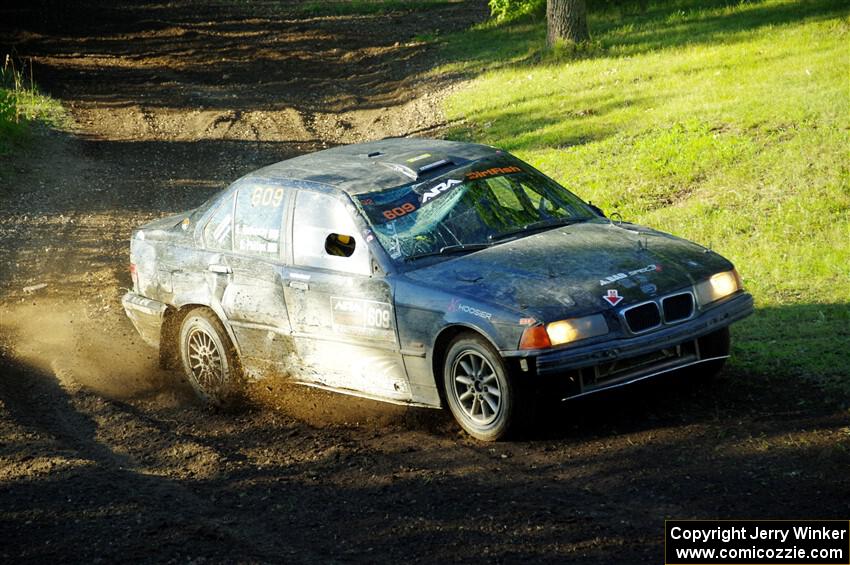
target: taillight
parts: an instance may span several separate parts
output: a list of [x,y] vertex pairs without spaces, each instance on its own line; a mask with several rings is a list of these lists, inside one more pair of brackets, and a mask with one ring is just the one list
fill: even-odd
[[551,347],[551,342],[545,327],[541,325],[526,328],[522,335],[519,346],[520,349],[539,349]]
[[138,291],[138,275],[136,265],[133,263],[129,263],[129,270],[133,284],[134,291]]

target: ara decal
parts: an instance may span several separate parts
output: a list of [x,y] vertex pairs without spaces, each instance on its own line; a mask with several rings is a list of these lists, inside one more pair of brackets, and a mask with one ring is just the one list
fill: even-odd
[[421,204],[424,204],[450,190],[455,186],[462,183],[463,181],[455,179],[450,179],[433,186],[426,192],[422,194],[421,200]]
[[615,306],[620,303],[623,299],[623,297],[619,295],[618,289],[611,289],[607,291],[607,295],[603,296],[603,299],[607,301],[611,306]]
[[644,273],[653,272],[658,272],[662,271],[662,266],[659,264],[650,264],[645,267],[627,272],[622,272],[611,275],[599,280],[601,287],[629,277]]
[[331,301],[331,307],[334,326],[361,327],[377,330],[391,330],[393,326],[392,309],[389,303],[360,299],[332,296]]

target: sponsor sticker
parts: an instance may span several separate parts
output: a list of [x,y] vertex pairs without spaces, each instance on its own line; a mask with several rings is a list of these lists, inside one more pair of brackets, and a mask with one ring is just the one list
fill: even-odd
[[475,180],[497,175],[501,175],[522,172],[522,168],[515,166],[509,166],[507,167],[496,167],[480,171],[473,171],[466,174],[465,178],[469,180]]
[[492,313],[480,309],[463,303],[458,299],[452,299],[447,309],[448,312],[462,312],[488,320],[492,319]]
[[332,317],[334,326],[342,326],[364,328],[375,330],[390,331],[393,327],[392,309],[389,303],[358,299],[339,297],[331,297],[331,303]]
[[429,201],[441,195],[450,190],[457,185],[462,184],[463,180],[453,179],[447,179],[447,180],[431,187],[430,189],[423,193],[420,201],[423,205]]
[[658,264],[650,264],[645,267],[626,272],[621,272],[610,275],[600,280],[600,286],[605,286],[626,278],[644,273],[654,272],[658,272],[662,271],[662,266]]
[[406,160],[407,163],[414,163],[423,159],[425,159],[431,157],[431,153],[425,153],[420,155]]
[[618,289],[611,289],[607,291],[607,294],[603,296],[603,299],[607,301],[611,306],[615,306],[620,303],[624,299],[619,294]]

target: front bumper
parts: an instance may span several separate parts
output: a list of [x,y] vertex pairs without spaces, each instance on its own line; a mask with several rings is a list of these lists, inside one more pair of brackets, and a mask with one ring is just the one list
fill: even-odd
[[153,347],[159,348],[160,336],[163,318],[167,308],[166,304],[147,298],[132,292],[127,292],[122,299],[122,305],[127,315],[144,341]]
[[753,297],[746,293],[741,293],[685,322],[643,335],[600,342],[582,346],[573,346],[553,351],[534,352],[524,351],[502,352],[503,356],[510,358],[527,358],[523,364],[542,377],[552,377],[571,374],[576,375],[583,369],[613,364],[617,362],[637,359],[670,350],[670,355],[653,362],[642,363],[631,372],[627,371],[612,380],[588,386],[577,381],[578,388],[570,396],[576,396],[644,379],[655,375],[722,358],[700,353],[699,338],[721,329],[753,313]]

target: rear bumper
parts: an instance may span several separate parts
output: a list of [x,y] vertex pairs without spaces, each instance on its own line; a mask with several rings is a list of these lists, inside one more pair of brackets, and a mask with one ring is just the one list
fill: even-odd
[[[700,348],[701,338],[750,315],[753,311],[753,300],[751,295],[742,293],[702,313],[689,321],[640,336],[605,341],[584,346],[572,347],[529,355],[527,351],[503,352],[504,357],[526,358],[525,364],[540,377],[570,378],[575,385],[567,397],[574,397],[626,384],[679,369],[725,358],[725,355],[717,356]],[[619,364],[626,365],[641,360],[631,369],[622,371],[601,382],[597,379],[586,379],[587,371],[603,367],[607,370]]]
[[146,298],[133,292],[129,292],[122,297],[122,305],[128,317],[145,342],[154,347],[158,348],[160,343],[160,335],[164,314],[167,308],[166,304]]

